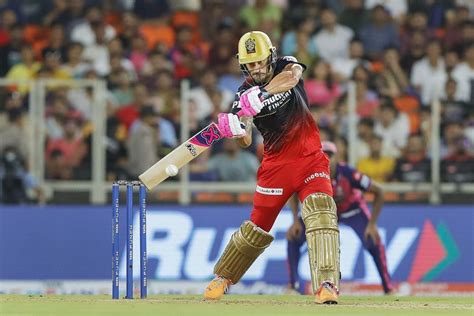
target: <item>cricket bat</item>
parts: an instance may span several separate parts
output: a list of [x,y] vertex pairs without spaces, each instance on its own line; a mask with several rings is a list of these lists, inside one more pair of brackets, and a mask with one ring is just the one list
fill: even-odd
[[216,123],[213,122],[179,146],[148,169],[139,176],[139,178],[144,185],[150,190],[168,178],[169,176],[166,172],[166,168],[170,165],[174,165],[179,169],[191,161],[214,144],[223,138],[222,134],[220,132]]
[[[216,123],[212,122],[206,127],[195,135],[179,146],[140,175],[139,178],[144,185],[150,190],[151,190],[163,181],[167,179],[169,176],[166,172],[166,168],[171,165],[175,165],[178,169],[187,164],[214,144],[223,138]],[[273,78],[269,84],[265,86],[266,90],[271,94],[280,93],[288,90],[292,87],[287,87],[288,83],[295,79],[294,74],[290,71],[284,71]],[[239,111],[237,114],[240,117],[243,113]]]

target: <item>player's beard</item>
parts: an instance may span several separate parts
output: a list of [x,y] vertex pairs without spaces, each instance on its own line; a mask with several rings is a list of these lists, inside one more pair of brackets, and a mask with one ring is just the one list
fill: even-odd
[[270,80],[272,74],[271,67],[267,65],[259,69],[255,70],[251,72],[251,77],[254,82],[258,85],[262,85],[267,84]]
[[262,68],[255,69],[251,71],[247,70],[244,70],[244,75],[246,72],[246,77],[247,77],[246,81],[252,86],[257,85],[264,85],[268,83],[271,79],[273,74],[273,68],[271,63],[268,63],[261,67]]

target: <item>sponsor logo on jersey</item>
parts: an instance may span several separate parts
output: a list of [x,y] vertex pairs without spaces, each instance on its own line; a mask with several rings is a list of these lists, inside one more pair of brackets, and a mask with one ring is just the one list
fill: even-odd
[[283,188],[268,188],[262,187],[258,185],[257,184],[256,191],[257,192],[266,195],[282,195],[283,193]]
[[304,183],[308,183],[313,180],[317,178],[325,178],[329,180],[331,180],[330,179],[329,175],[325,172],[316,172],[308,176],[304,181]]

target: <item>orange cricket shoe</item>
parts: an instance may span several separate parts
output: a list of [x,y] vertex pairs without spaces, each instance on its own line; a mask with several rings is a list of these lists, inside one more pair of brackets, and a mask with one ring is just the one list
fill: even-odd
[[231,283],[231,281],[225,278],[218,276],[216,276],[208,285],[205,290],[204,295],[204,299],[209,300],[218,300],[227,292],[228,288]]
[[338,300],[339,292],[337,288],[332,282],[326,281],[322,283],[320,287],[317,291],[315,297],[315,302],[319,304],[337,304]]

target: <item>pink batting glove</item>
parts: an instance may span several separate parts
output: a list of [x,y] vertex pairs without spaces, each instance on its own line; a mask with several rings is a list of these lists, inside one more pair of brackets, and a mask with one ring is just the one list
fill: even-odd
[[269,96],[269,94],[263,87],[255,86],[245,91],[240,97],[240,103],[241,109],[238,113],[239,116],[243,116],[252,117],[256,115],[260,112],[263,107],[263,100]]
[[238,116],[234,114],[230,113],[219,113],[218,116],[218,126],[219,130],[224,137],[229,138],[233,138],[242,137],[246,135],[246,131],[242,128],[241,123]]

